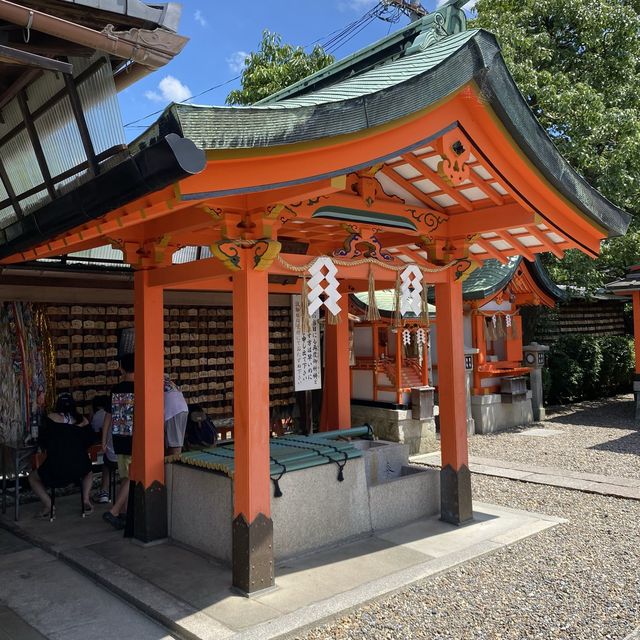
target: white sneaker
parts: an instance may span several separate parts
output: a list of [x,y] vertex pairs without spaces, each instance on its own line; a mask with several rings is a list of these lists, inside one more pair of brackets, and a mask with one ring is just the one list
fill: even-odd
[[110,503],[109,493],[106,491],[100,491],[97,495],[95,501],[100,504],[105,504]]

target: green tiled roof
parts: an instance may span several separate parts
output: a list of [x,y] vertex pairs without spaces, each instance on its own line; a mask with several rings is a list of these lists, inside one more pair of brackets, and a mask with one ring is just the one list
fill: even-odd
[[[474,271],[463,283],[463,300],[481,300],[496,293],[505,287],[513,277],[522,261],[522,257],[514,256],[505,264],[495,259],[486,260],[483,265]],[[534,263],[526,263],[537,284],[548,294],[556,300],[565,298],[565,293],[552,282],[546,270],[538,258]],[[381,290],[376,292],[376,302],[379,310],[385,314],[394,312],[395,300],[395,290]],[[358,293],[353,295],[362,307],[368,305],[369,297],[368,293]],[[434,300],[434,290],[430,287],[429,300]],[[430,313],[435,313],[435,306],[429,304]]]
[[433,44],[424,51],[414,53],[380,65],[370,70],[338,82],[325,88],[302,95],[298,97],[286,98],[277,102],[260,103],[273,108],[287,108],[314,105],[358,97],[377,92],[405,81],[433,68],[454,53],[464,44],[478,33],[477,29],[449,36]]
[[501,289],[510,281],[522,259],[518,256],[510,258],[508,262],[504,264],[495,259],[486,260],[483,265],[471,273],[469,277],[463,282],[463,296],[465,300],[475,300],[482,299]]
[[[371,130],[414,114],[456,94],[464,87],[473,83],[520,150],[549,183],[583,214],[615,236],[626,232],[630,217],[595,190],[565,161],[520,94],[505,64],[495,37],[484,30],[456,30],[443,37],[428,29],[421,31],[419,21],[389,40],[385,39],[322,72],[308,78],[259,104],[248,107],[218,107],[177,104],[169,106],[156,123],[130,145],[135,150],[173,132],[190,139],[198,146],[207,150],[267,149],[271,147],[316,141]],[[387,161],[402,152],[418,148],[459,124],[454,119],[442,131],[424,131],[424,139],[415,141],[412,146],[367,159],[357,166],[337,166],[329,172],[305,177],[308,181],[340,175]],[[194,199],[246,193],[247,189],[240,187],[189,195]],[[282,187],[299,183],[293,180],[286,183],[258,185],[260,189]],[[457,0],[451,0],[438,10],[457,10]]]
[[[386,314],[390,314],[394,311],[395,303],[395,291],[392,289],[376,291],[376,301],[378,310]],[[359,306],[366,307],[369,303],[369,295],[366,291],[365,292],[353,294],[357,302],[360,303]],[[430,314],[434,314],[436,310],[435,306],[429,303],[429,310]]]

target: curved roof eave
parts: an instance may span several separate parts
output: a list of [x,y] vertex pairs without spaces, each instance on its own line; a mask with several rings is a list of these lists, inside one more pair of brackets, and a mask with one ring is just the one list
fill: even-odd
[[606,229],[609,237],[625,234],[631,217],[605,198],[574,170],[562,156],[528,107],[507,69],[494,36],[486,31],[475,31],[462,44],[432,67],[389,87],[348,99],[303,106],[287,106],[287,100],[268,106],[236,107],[205,107],[189,105],[171,105],[161,117],[135,144],[142,144],[157,134],[164,135],[177,128],[182,136],[192,139],[200,147],[213,150],[263,148],[304,142],[364,131],[388,123],[426,108],[444,98],[451,96],[471,82],[475,82],[484,97],[509,133],[535,167],[554,188],[594,223]]
[[485,261],[480,267],[473,271],[463,283],[463,298],[465,301],[480,300],[493,296],[506,287],[513,277],[517,269],[522,262],[522,257],[516,256],[509,259],[509,263],[501,264],[497,259],[490,259]]
[[535,261],[528,264],[530,273],[531,273],[536,283],[540,288],[557,301],[563,301],[569,298],[568,293],[559,287],[551,278],[547,270],[543,264],[540,256],[538,254]]

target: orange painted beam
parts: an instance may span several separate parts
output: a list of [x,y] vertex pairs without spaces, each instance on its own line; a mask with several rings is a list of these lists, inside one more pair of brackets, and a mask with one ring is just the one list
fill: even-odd
[[258,210],[263,211],[274,205],[296,203],[306,199],[314,199],[320,196],[329,195],[344,189],[346,184],[346,176],[338,176],[333,178],[320,180],[299,185],[269,190],[262,192],[250,194],[245,197],[246,203],[245,209],[249,211]]
[[452,214],[445,228],[450,238],[465,237],[472,234],[487,233],[525,226],[533,223],[536,215],[530,210],[517,203],[503,205],[499,207],[493,206],[467,213]]
[[477,187],[490,199],[497,205],[501,206],[504,205],[504,197],[497,192],[490,186],[489,182],[493,182],[494,180],[486,181],[471,168],[469,172],[469,178],[473,184]]
[[535,261],[535,256],[533,252],[519,241],[517,236],[511,234],[504,230],[496,230],[495,232],[498,234],[499,238],[513,246],[517,255],[521,255],[531,262]]
[[[432,198],[431,195],[422,191],[411,182],[405,178],[388,166],[385,166],[381,168],[380,172],[388,177],[402,187],[406,191],[408,192],[420,202],[438,212],[443,213],[445,209]],[[406,164],[403,160],[400,164]]]
[[175,196],[174,188],[170,187],[152,194],[146,198],[138,200],[112,212],[101,218],[79,226],[46,242],[42,243],[27,251],[21,253],[21,260],[29,260],[66,254],[111,243],[111,238],[117,238],[125,234],[130,238],[135,237],[139,239],[138,235],[145,222],[192,207],[195,203],[191,201],[181,201]]
[[466,397],[466,388],[464,358],[462,285],[451,277],[448,282],[435,285],[435,299],[438,321],[437,333],[438,375],[442,469],[449,465],[456,473],[463,466],[468,465]]
[[269,322],[268,279],[266,271],[254,271],[252,263],[252,253],[242,249],[242,269],[233,274],[233,334],[234,356],[234,430],[235,452],[234,495],[234,518],[242,514],[250,525],[260,513],[270,518],[269,400]]
[[320,431],[351,428],[351,376],[350,372],[349,329],[348,313],[344,308],[340,315],[340,323],[333,325],[326,322],[325,329],[325,362],[323,392],[320,426]]
[[467,211],[472,211],[474,207],[468,200],[453,187],[447,184],[437,173],[433,171],[422,161],[411,153],[407,153],[402,156],[406,162],[441,189],[442,192],[452,198],[459,206]]
[[[338,269],[338,273],[337,277],[341,280],[367,282],[370,267],[373,268],[376,283],[383,282],[395,283],[396,277],[396,273],[384,267],[373,264],[363,264],[355,266],[348,266],[336,265]],[[313,260],[314,256],[294,254],[281,254],[282,258],[290,265],[298,267],[310,264]],[[293,272],[283,265],[276,259],[269,268],[269,274],[287,275],[291,276]],[[433,273],[425,273],[425,279],[431,284],[438,282],[443,282],[447,280],[446,270]],[[379,290],[382,287],[376,286]],[[367,286],[361,290],[366,290]]]
[[[511,186],[506,187],[516,200],[522,202],[522,197],[534,204],[548,226],[557,226],[582,244],[582,250],[597,256],[600,248],[600,240],[606,236],[606,231],[595,222],[583,215],[550,184],[524,155],[497,116],[487,104],[480,89],[476,85],[472,85],[458,94],[458,98],[467,97],[458,103],[464,113],[460,113],[460,119],[468,136],[478,151],[478,159],[484,163],[484,158],[489,157],[494,167],[486,166],[492,175],[496,175],[496,168],[518,190],[517,194]],[[543,216],[549,216],[549,221]]]
[[640,375],[640,291],[633,291],[632,294],[633,310],[634,332],[635,360],[635,373]]
[[169,289],[175,286],[183,288],[187,286],[197,289],[198,283],[206,282],[210,284],[211,280],[221,278],[230,277],[232,273],[219,259],[213,257],[181,264],[176,264],[151,270],[149,277],[149,286]]
[[[546,232],[539,229],[534,223],[533,225],[527,225],[526,227],[530,234],[538,240],[545,249],[536,247],[536,252],[548,251],[561,260],[565,252],[560,248],[547,237]],[[554,229],[554,231],[558,232]]]
[[[489,257],[493,257],[505,265],[508,261],[508,257],[504,252],[498,249],[491,243],[490,239],[486,239],[479,236],[474,238],[472,244],[476,244],[482,248],[487,253]],[[482,257],[482,254],[473,254],[475,258],[483,259],[487,259],[487,257]]]
[[154,481],[164,484],[164,418],[162,398],[164,363],[163,293],[161,289],[150,287],[149,282],[149,271],[136,271],[134,275],[135,360],[135,406],[131,477],[132,481],[141,482],[145,488],[149,488]]
[[[381,198],[367,204],[362,197],[343,192],[337,192],[310,204],[305,203],[295,209],[298,218],[310,218],[321,208],[341,207],[350,209],[402,216],[418,224],[411,216],[411,211],[418,215],[435,212],[432,207],[418,207],[414,205],[408,205],[398,200],[392,201]],[[322,221],[321,212],[314,220]],[[412,234],[408,229],[406,233]],[[340,224],[339,220],[336,224]]]

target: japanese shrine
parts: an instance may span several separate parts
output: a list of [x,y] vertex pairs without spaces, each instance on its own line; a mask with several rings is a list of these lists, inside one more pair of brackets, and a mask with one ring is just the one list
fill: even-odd
[[[471,371],[469,433],[483,433],[533,422],[533,412],[529,398],[509,398],[509,407],[502,406],[501,382],[504,378],[526,375],[531,370],[524,362],[521,308],[531,306],[553,307],[565,294],[553,283],[539,259],[530,262],[516,255],[504,263],[494,259],[487,260],[463,281],[465,360],[467,374]],[[352,400],[357,406],[354,411],[360,420],[368,420],[375,424],[375,418],[387,423],[401,417],[381,406],[385,403],[398,409],[409,407],[411,389],[432,384],[437,388],[437,309],[430,304],[428,315],[407,313],[399,323],[394,317],[395,295],[394,290],[376,291],[376,306],[379,317],[372,320],[368,292],[354,294],[351,299],[351,312],[358,321],[353,324],[353,357],[351,379]],[[420,425],[405,420],[403,441],[417,437],[417,441],[410,443],[411,453],[422,452],[421,438],[427,447],[433,439],[422,433],[409,436],[407,430],[433,429],[433,425]],[[398,429],[393,428],[390,439],[397,439]],[[427,292],[427,299],[433,302],[433,297]]]
[[[163,439],[163,407],[157,396],[163,385],[164,353],[163,298],[165,291],[230,291],[233,305],[233,407],[234,429],[232,556],[233,586],[248,594],[275,584],[269,435],[269,294],[302,295],[307,315],[323,311],[325,319],[325,369],[321,429],[326,431],[352,428],[350,382],[348,294],[398,288],[404,316],[425,309],[423,289],[433,286],[436,311],[441,452],[440,511],[442,520],[459,525],[472,519],[471,475],[468,467],[463,282],[488,258],[505,264],[517,255],[532,262],[541,251],[560,257],[570,248],[596,257],[602,239],[625,233],[630,218],[592,188],[567,164],[536,120],[508,72],[494,36],[483,30],[467,30],[462,0],[449,0],[437,11],[249,108],[173,104],[120,156],[102,170],[1,224],[0,264],[41,261],[106,245],[118,248],[135,271],[135,422],[128,531],[144,543],[168,537],[168,522]],[[173,256],[185,247],[208,247],[212,257],[174,265]],[[479,353],[474,389],[480,394],[495,373]],[[510,284],[517,303],[529,275],[525,268]],[[519,362],[519,354],[492,363],[496,366]],[[477,344],[485,319],[480,313],[476,322]],[[9,207],[17,205],[6,184]]]

